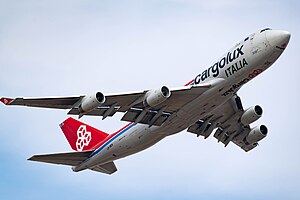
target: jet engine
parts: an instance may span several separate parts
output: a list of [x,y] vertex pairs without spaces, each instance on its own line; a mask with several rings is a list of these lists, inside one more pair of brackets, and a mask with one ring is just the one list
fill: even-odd
[[257,120],[261,117],[263,112],[262,108],[258,105],[254,106],[253,106],[247,109],[243,114],[240,119],[241,123],[246,126],[252,123]]
[[258,126],[252,129],[251,130],[246,138],[246,140],[249,144],[253,144],[256,143],[261,140],[267,135],[268,131],[267,127],[265,125],[262,125]]
[[145,106],[154,107],[157,105],[161,104],[163,102],[168,98],[170,97],[171,93],[168,87],[164,86],[163,86],[159,89],[149,91],[146,93],[144,102],[143,102]]
[[97,94],[89,95],[85,96],[81,101],[81,104],[79,106],[79,112],[82,113],[83,113],[91,111],[101,105],[105,102],[105,96],[100,92],[95,93]]

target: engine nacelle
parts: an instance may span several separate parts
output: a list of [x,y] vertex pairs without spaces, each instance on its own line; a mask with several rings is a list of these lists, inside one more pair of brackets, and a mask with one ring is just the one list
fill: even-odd
[[99,106],[105,102],[105,97],[101,92],[97,92],[97,93],[92,95],[88,95],[83,98],[79,107],[79,112],[81,113],[85,113],[91,111]]
[[170,97],[171,93],[168,87],[164,86],[163,86],[159,89],[149,91],[146,93],[144,102],[143,102],[145,106],[154,107],[157,105],[161,104],[163,102],[168,98]]
[[259,119],[261,117],[263,112],[262,108],[258,105],[254,106],[253,106],[247,109],[243,114],[240,119],[241,123],[246,126],[247,125],[248,125]]
[[267,136],[268,130],[266,126],[265,125],[261,125],[259,126],[258,126],[252,129],[251,130],[246,138],[246,140],[249,144],[253,144],[256,143],[261,140],[265,137]]

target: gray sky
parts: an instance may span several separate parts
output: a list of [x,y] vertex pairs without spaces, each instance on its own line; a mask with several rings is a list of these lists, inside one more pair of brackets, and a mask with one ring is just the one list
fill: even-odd
[[[195,77],[235,44],[248,35],[262,28],[268,27],[290,31],[292,36],[289,46],[276,63],[264,73],[243,87],[239,92],[245,108],[259,103],[264,109],[264,116],[256,124],[266,124],[270,132],[257,149],[246,153],[231,143],[226,149],[212,137],[206,140],[185,132],[169,137],[147,150],[116,162],[119,171],[112,176],[87,171],[74,174],[69,167],[30,162],[25,160],[34,154],[72,151],[57,124],[67,118],[66,111],[0,106],[1,127],[0,158],[0,199],[48,199],[59,198],[76,199],[89,198],[128,199],[200,199],[267,199],[299,199],[300,172],[299,117],[299,71],[298,61],[300,49],[299,9],[300,5],[297,1],[261,0],[244,1],[232,0],[227,1],[215,0],[206,1],[186,0],[117,1],[76,0],[62,1],[31,0],[27,1],[7,0],[0,0],[0,96],[16,97],[27,96],[45,96],[89,94],[99,90],[105,93],[151,89],[166,85],[172,87],[181,86]],[[126,124],[120,121],[121,114],[103,121],[96,117],[83,117],[81,120],[107,132],[114,132]]]

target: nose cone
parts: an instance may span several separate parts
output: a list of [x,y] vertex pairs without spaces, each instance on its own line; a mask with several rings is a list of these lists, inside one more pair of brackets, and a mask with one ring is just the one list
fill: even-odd
[[270,45],[277,48],[284,50],[288,44],[290,39],[291,35],[290,33],[286,31],[274,30],[269,30],[271,31],[266,31],[266,38]]

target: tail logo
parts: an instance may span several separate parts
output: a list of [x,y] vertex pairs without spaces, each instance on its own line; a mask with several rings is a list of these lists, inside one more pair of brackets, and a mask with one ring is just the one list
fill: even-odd
[[77,138],[76,145],[77,151],[83,151],[83,148],[86,146],[88,146],[92,138],[91,133],[92,132],[88,132],[85,125],[82,125],[78,128],[77,133]]

